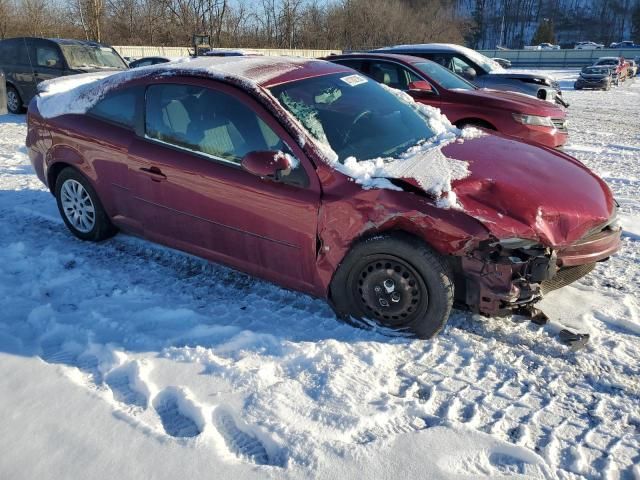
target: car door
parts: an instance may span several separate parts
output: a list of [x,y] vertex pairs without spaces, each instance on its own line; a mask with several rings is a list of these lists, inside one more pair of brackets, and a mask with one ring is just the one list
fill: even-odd
[[38,83],[57,77],[62,76],[65,66],[62,54],[59,47],[53,42],[37,39],[31,39],[30,44],[30,56],[33,67],[33,72],[36,88]]
[[[134,214],[142,225],[146,236],[162,243],[225,263],[240,269],[297,289],[312,291],[315,277],[316,233],[320,193],[320,186],[312,166],[290,136],[262,106],[238,89],[210,80],[183,79],[180,83],[175,80],[158,80],[147,86],[144,133],[133,142],[129,152],[129,186],[133,199]],[[241,168],[240,163],[243,156],[251,151],[285,151],[298,159],[299,164],[280,182],[254,176]]]

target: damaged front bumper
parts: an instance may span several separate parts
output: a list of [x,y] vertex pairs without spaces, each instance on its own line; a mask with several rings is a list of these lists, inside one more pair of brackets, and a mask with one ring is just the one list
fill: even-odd
[[545,293],[562,287],[574,282],[593,270],[597,262],[605,260],[620,248],[621,227],[610,224],[569,246],[556,250],[526,241],[484,242],[472,254],[460,258],[456,269],[456,302],[464,304],[473,311],[490,316],[505,316],[526,305],[530,305],[540,300]]

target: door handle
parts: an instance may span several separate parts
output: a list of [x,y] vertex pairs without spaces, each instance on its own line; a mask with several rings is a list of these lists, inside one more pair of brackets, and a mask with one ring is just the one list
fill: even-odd
[[158,167],[152,166],[153,167],[145,168],[140,168],[139,170],[146,173],[151,175],[151,179],[158,182],[166,179],[167,178]]

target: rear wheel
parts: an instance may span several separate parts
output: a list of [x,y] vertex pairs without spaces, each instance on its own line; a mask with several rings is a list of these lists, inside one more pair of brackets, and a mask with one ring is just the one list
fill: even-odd
[[56,180],[55,187],[55,194],[59,211],[65,223],[71,232],[80,239],[92,241],[101,241],[114,235],[116,231],[101,203],[96,192],[86,178],[74,168],[68,167],[61,171]]
[[397,233],[373,238],[356,245],[348,254],[336,273],[331,285],[331,296],[333,304],[339,314],[361,319],[366,318],[373,320],[379,325],[397,331],[409,331],[422,338],[431,338],[444,327],[451,311],[453,300],[453,290],[452,275],[445,261],[422,242],[408,235]]
[[10,113],[14,114],[18,114],[23,112],[22,100],[18,92],[15,87],[9,85],[6,90],[7,102],[7,107]]

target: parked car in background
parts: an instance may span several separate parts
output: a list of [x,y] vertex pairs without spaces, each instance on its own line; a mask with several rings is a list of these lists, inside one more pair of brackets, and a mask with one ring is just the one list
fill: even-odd
[[624,41],[618,42],[614,42],[610,44],[610,48],[640,48],[640,44],[636,44],[632,41],[626,40]]
[[621,57],[601,57],[595,62],[594,62],[593,66],[599,66],[608,68],[611,72],[612,80],[615,85],[619,85],[619,83],[624,81],[627,77],[628,70],[628,66],[625,60]]
[[329,61],[350,67],[381,83],[393,88],[407,92],[417,102],[439,108],[451,122],[460,128],[470,125],[497,131],[507,135],[555,148],[563,145],[567,142],[566,114],[563,108],[529,96],[494,90],[481,89],[436,63],[419,57],[391,54],[369,54],[338,55],[327,57]]
[[130,62],[129,65],[130,68],[135,68],[163,63],[171,62],[171,58],[167,57],[159,56],[152,56],[150,57],[144,57]]
[[[198,58],[189,62],[161,64],[138,70],[139,75],[117,73],[65,94],[74,113],[59,110],[59,94],[39,97],[29,105],[26,145],[34,170],[55,196],[63,222],[81,240],[100,241],[114,234],[118,228],[221,263],[293,289],[328,299],[341,317],[368,318],[386,327],[430,337],[442,330],[454,303],[488,315],[509,315],[537,302],[544,293],[577,280],[619,250],[621,231],[616,222],[616,205],[609,187],[585,166],[565,153],[489,133],[455,140],[445,134],[457,135],[438,116],[344,66],[318,60],[275,57]],[[72,98],[79,91],[92,101],[79,111]],[[382,159],[373,180],[360,172]],[[443,143],[429,143],[439,130]],[[450,183],[452,190],[443,192],[442,182]],[[443,199],[462,207],[449,209]]]
[[587,41],[585,42],[580,42],[576,43],[574,49],[579,50],[586,50],[603,49],[604,45],[603,44],[599,44],[594,42]]
[[607,66],[588,66],[583,68],[578,78],[574,84],[574,89],[579,90],[587,88],[592,89],[596,89],[609,90],[613,82],[611,71]]
[[560,45],[556,45],[549,43],[540,43],[539,45],[525,46],[524,47],[525,50],[560,50]]
[[119,70],[124,70],[128,68],[127,64],[113,48],[96,42],[74,40],[21,37],[0,40],[0,70],[5,71],[7,86],[7,107],[13,113],[20,113],[35,95],[37,86],[40,82],[65,75],[98,71]]
[[493,57],[492,60],[497,63],[504,68],[507,69],[511,68],[512,64],[512,62],[510,60],[502,58],[497,57]]
[[375,50],[371,53],[393,53],[410,55],[425,58],[436,62],[468,80],[477,86],[483,88],[523,93],[544,100],[557,103],[567,107],[568,103],[564,101],[558,82],[545,74],[519,73],[506,72],[498,63],[483,55],[471,49],[462,46],[451,44],[433,44],[399,45]]
[[627,59],[626,61],[628,65],[628,75],[631,79],[632,78],[636,76],[638,72],[638,63],[634,60]]

